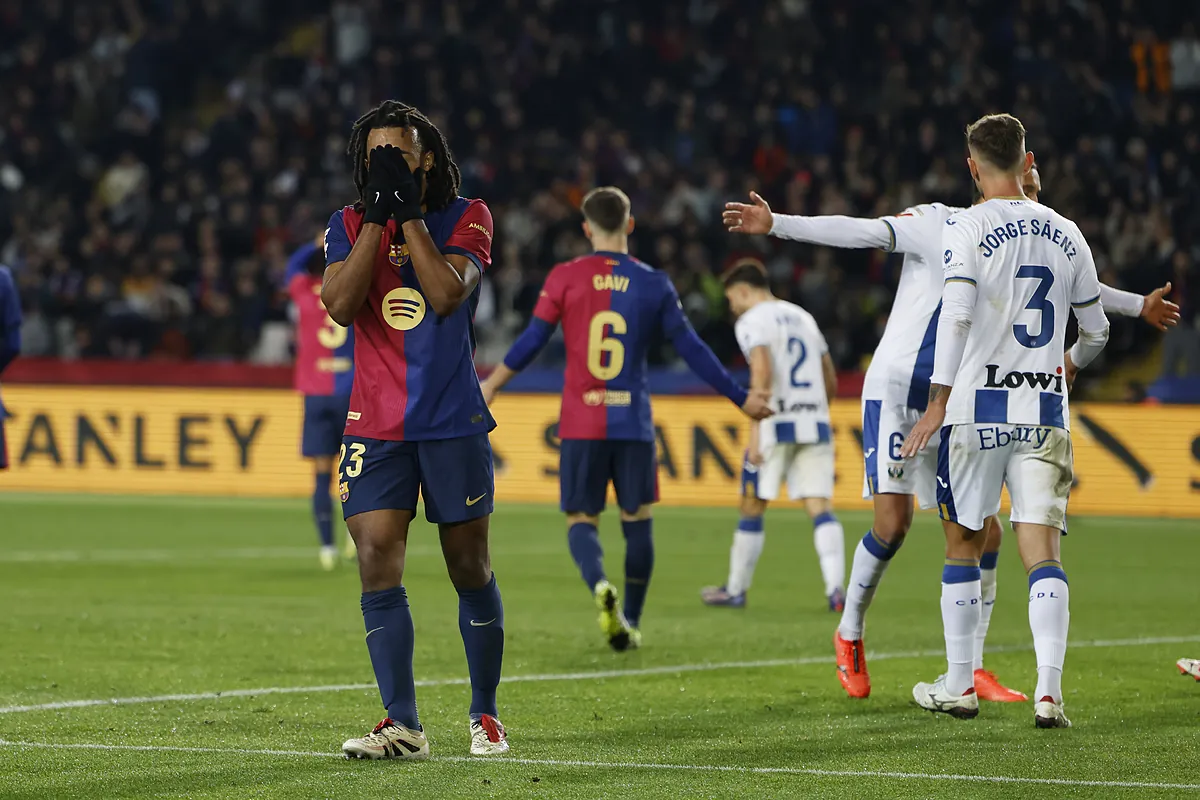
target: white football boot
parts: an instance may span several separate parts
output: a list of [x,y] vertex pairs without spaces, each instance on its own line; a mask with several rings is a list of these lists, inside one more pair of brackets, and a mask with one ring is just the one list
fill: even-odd
[[1182,675],[1193,677],[1195,680],[1200,681],[1200,659],[1196,659],[1182,658],[1177,661],[1177,667]]
[[494,717],[485,714],[477,721],[473,719],[470,723],[471,744],[470,751],[471,755],[478,756],[488,756],[504,754],[510,751],[505,728],[501,722]]
[[430,755],[430,747],[426,736],[423,731],[414,731],[386,717],[367,736],[347,740],[341,748],[346,758],[371,759],[427,760]]
[[1053,698],[1047,695],[1035,704],[1035,724],[1037,728],[1045,729],[1058,728],[1069,728],[1073,725],[1064,713],[1063,704],[1054,702]]
[[952,694],[946,689],[945,682],[946,675],[941,675],[932,683],[917,683],[913,689],[913,697],[916,703],[923,708],[932,712],[946,713],[958,719],[971,719],[977,716],[979,708],[978,697],[973,687],[961,695]]

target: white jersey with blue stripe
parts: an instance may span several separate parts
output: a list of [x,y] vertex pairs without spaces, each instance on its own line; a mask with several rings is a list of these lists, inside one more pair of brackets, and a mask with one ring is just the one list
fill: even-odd
[[943,239],[944,281],[974,284],[977,292],[962,360],[954,377],[945,424],[996,423],[1049,426],[1070,429],[1064,370],[1066,328],[1071,308],[1084,308],[1100,304],[1100,287],[1092,254],[1076,224],[1044,205],[1024,199],[995,198],[954,215],[946,224]]
[[864,379],[863,397],[921,410],[927,407],[930,378],[933,367],[937,316],[942,290],[941,240],[946,221],[960,209],[937,203],[916,205],[896,216],[882,218],[891,232],[891,251],[904,254],[900,277],[888,322]]
[[830,441],[830,418],[822,362],[829,347],[815,320],[809,312],[791,302],[775,299],[756,304],[740,316],[735,325],[735,334],[740,348],[748,360],[755,347],[767,347],[772,365],[772,389],[771,406],[776,414],[760,423],[760,443],[763,449],[775,443],[806,443]]

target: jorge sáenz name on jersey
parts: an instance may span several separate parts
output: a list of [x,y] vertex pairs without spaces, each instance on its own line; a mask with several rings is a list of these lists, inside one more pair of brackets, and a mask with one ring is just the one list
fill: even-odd
[[1022,219],[1008,222],[1004,225],[996,227],[979,242],[979,247],[984,258],[990,258],[1004,242],[1024,236],[1035,236],[1049,240],[1060,247],[1069,260],[1073,260],[1078,251],[1076,246],[1067,234],[1050,223],[1050,220]]
[[1063,393],[1063,382],[1062,367],[1058,367],[1055,374],[1026,371],[1011,371],[1001,377],[999,365],[989,364],[985,366],[987,371],[984,387],[992,389],[1016,389],[1026,386],[1046,391],[1052,391],[1059,394]]

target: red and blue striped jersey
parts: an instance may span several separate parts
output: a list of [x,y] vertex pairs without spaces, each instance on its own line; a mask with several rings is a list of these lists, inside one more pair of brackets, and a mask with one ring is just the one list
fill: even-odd
[[533,315],[551,325],[561,323],[567,352],[559,431],[561,439],[655,440],[648,384],[647,351],[656,332],[661,330],[669,337],[683,327],[691,328],[669,276],[626,254],[601,251],[555,266],[547,277]]
[[[375,273],[366,301],[354,320],[355,368],[346,435],[395,441],[414,441],[458,438],[491,431],[496,426],[482,396],[474,363],[475,337],[472,320],[479,300],[479,288],[453,313],[441,319],[429,310],[401,232],[394,221],[389,221],[376,258]],[[467,256],[483,273],[491,263],[492,216],[483,200],[457,198],[444,210],[425,214],[425,225],[441,253]],[[332,214],[326,239],[326,265],[346,260],[362,226],[362,211],[349,206]]]
[[287,276],[287,290],[298,316],[296,328],[296,356],[294,372],[294,385],[297,391],[310,396],[348,396],[352,390],[354,338],[352,329],[344,328],[332,320],[321,301],[322,276],[307,271],[307,261],[317,253],[314,245],[306,244],[295,253],[289,262]]

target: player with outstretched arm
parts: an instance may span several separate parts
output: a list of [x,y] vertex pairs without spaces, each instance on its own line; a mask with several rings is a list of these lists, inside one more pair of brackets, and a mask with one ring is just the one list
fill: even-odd
[[[691,327],[669,276],[628,255],[628,236],[635,227],[627,195],[616,187],[600,187],[589,192],[582,202],[583,229],[595,253],[553,267],[543,287],[531,323],[482,386],[489,404],[501,388],[536,357],[561,322],[567,349],[563,398],[559,424],[561,507],[567,516],[569,549],[599,609],[601,629],[610,646],[620,651],[641,645],[641,617],[654,562],[651,507],[658,499],[656,444],[647,375],[647,350],[656,332],[664,332],[692,370],[754,420],[770,416],[767,392],[749,392],[733,379]],[[619,607],[617,590],[605,577],[598,526],[610,482],[615,488],[626,545],[624,610]]]

